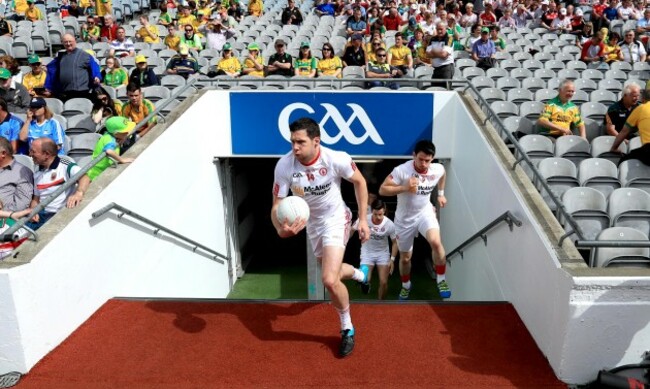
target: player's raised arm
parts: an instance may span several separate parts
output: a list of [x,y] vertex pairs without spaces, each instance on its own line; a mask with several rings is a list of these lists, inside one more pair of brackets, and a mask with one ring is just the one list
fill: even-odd
[[411,187],[414,183],[416,189],[417,187],[417,180],[409,180],[406,185],[400,185],[394,181],[393,176],[389,174],[379,188],[379,194],[383,196],[395,196],[401,193],[412,191]]
[[277,209],[280,203],[283,199],[278,197],[274,195],[272,208],[271,211],[271,219],[274,227],[275,227],[278,234],[281,238],[286,238],[294,236],[298,234],[306,225],[307,221],[301,218],[296,218],[293,224],[290,225],[287,220],[279,221],[277,215]]

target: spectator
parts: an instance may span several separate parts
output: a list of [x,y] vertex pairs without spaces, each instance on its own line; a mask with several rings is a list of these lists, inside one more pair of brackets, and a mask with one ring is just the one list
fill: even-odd
[[631,0],[623,0],[621,6],[617,10],[619,20],[627,21],[628,20],[635,20],[639,19],[639,18],[633,5]]
[[181,41],[180,37],[176,34],[176,27],[172,24],[171,24],[167,27],[168,31],[168,35],[164,38],[164,43],[169,49],[177,51],[179,50]]
[[623,61],[631,63],[640,62],[646,62],[646,51],[643,45],[639,40],[635,40],[635,34],[633,30],[629,30],[625,32],[623,41],[620,45],[621,51],[623,57]]
[[0,15],[0,36],[13,37],[13,28],[11,24],[3,17],[5,16]]
[[342,59],[344,63],[344,66],[356,66],[365,67],[366,63],[366,56],[364,50],[362,46],[362,37],[358,35],[353,35],[351,42],[346,48]]
[[0,98],[0,137],[1,137],[9,141],[12,147],[13,153],[18,153],[18,143],[20,131],[24,123],[21,119],[9,112],[7,102],[3,99]]
[[237,2],[234,1],[229,4],[229,6],[227,9],[227,15],[231,18],[237,23],[240,23],[243,18],[243,13]]
[[13,157],[14,153],[11,144],[4,138],[0,137],[0,201],[3,205],[3,209],[12,212],[18,212],[28,209],[33,192],[33,173],[31,169],[17,162]]
[[444,23],[439,22],[436,27],[436,35],[431,38],[429,45],[427,48],[427,56],[431,58],[434,71],[432,78],[435,79],[452,79],[455,71],[454,65],[453,50],[451,46],[451,40],[446,31]]
[[424,44],[424,32],[420,28],[416,28],[415,34],[410,40],[407,45],[407,46],[411,51],[415,62],[415,54],[420,47]]
[[553,22],[558,16],[556,5],[554,2],[548,2],[548,0],[543,0],[541,4],[543,12],[540,23],[540,27],[545,28],[550,30]]
[[107,15],[111,14],[112,10],[112,4],[111,0],[98,0],[96,4],[96,9],[94,14],[95,14],[100,18],[104,17]]
[[497,26],[500,28],[505,28],[503,27],[512,28],[516,28],[516,22],[514,18],[512,16],[512,11],[509,9],[505,9],[503,16],[498,20]]
[[80,7],[78,6],[78,2],[75,0],[70,0],[70,6],[68,9],[68,16],[71,16],[77,18],[81,16],[82,16],[82,11]]
[[146,43],[160,43],[160,38],[158,34],[158,29],[156,25],[150,24],[148,16],[142,15],[140,18],[140,22],[142,26],[136,33],[136,38],[141,40]]
[[10,112],[15,113],[22,113],[26,112],[31,98],[29,93],[25,87],[14,80],[9,70],[5,68],[0,68],[0,97],[6,101]]
[[[121,157],[121,146],[124,144],[130,133],[137,124],[125,118],[116,116],[109,118],[106,122],[106,132],[97,143],[91,158],[96,159],[101,153],[106,152],[107,155],[88,171],[86,176],[82,177],[79,185],[82,185],[81,180],[94,181],[104,170],[113,165],[113,160],[121,164],[133,162],[133,158]],[[73,206],[77,204],[76,199],[76,192],[72,201],[68,200]]]
[[425,33],[425,34],[430,35],[434,35],[435,33],[436,24],[434,20],[433,15],[430,11],[426,11],[423,16],[423,20],[420,24],[420,26]]
[[413,77],[413,59],[411,51],[408,47],[404,45],[404,37],[398,32],[395,36],[395,45],[389,48],[387,54],[387,61],[391,66],[399,69],[404,76]]
[[623,60],[623,57],[621,49],[619,45],[620,35],[615,32],[611,32],[610,36],[607,44],[605,44],[604,54],[606,63],[610,63]]
[[593,25],[590,21],[584,25],[582,30],[578,32],[572,32],[576,37],[576,44],[579,48],[583,48],[584,44],[591,40],[594,34]]
[[637,20],[636,27],[636,33],[640,35],[646,34],[650,32],[650,8],[646,8],[643,13],[643,17]]
[[[30,150],[30,155],[38,168],[34,174],[34,190],[32,199],[30,204],[30,208],[34,209],[40,204],[41,200],[47,200],[57,190],[67,182],[73,176],[79,172],[81,168],[73,162],[67,159],[60,159],[57,154],[57,145],[49,138],[38,138],[33,141]],[[58,212],[66,206],[67,198],[75,192],[79,192],[82,198],[87,189],[89,180],[84,180],[79,182],[80,185],[78,189],[72,186],[67,190],[60,194],[31,219],[26,225],[33,230],[37,230],[42,226]]]
[[500,38],[499,33],[500,29],[498,25],[496,25],[490,28],[490,39],[494,44],[497,51],[504,51],[506,47],[506,45],[505,41],[501,36]]
[[264,6],[262,0],[250,0],[248,4],[248,13],[253,16],[260,17],[262,14],[264,10]]
[[136,65],[131,74],[129,78],[129,84],[135,84],[142,88],[150,86],[160,85],[159,79],[155,74],[152,68],[148,66],[146,57],[142,55],[138,55],[135,59]]
[[383,40],[384,37],[386,32],[386,28],[383,24],[383,20],[382,18],[378,18],[370,25],[369,30],[371,36],[377,33],[378,33]]
[[111,42],[117,39],[117,31],[119,27],[114,21],[114,17],[110,14],[106,14],[104,17],[104,24],[101,29],[101,35],[102,41],[107,42]]
[[230,43],[226,43],[223,47],[222,52],[222,57],[219,61],[217,65],[210,71],[208,75],[212,77],[220,75],[227,75],[233,77],[238,77],[241,75],[242,67],[240,62],[237,58],[232,55],[232,47]]
[[254,42],[249,44],[247,48],[249,52],[245,60],[243,65],[242,74],[247,75],[258,77],[264,77],[264,60],[260,53],[260,46]]
[[558,34],[569,33],[572,31],[571,19],[567,16],[567,12],[566,8],[561,8],[557,17],[552,20],[549,31],[554,32]]
[[490,29],[484,26],[481,30],[481,38],[475,42],[472,47],[472,59],[476,62],[476,66],[484,70],[492,68],[496,66],[496,58],[495,60],[496,48],[494,43],[489,37]]
[[405,42],[409,42],[415,35],[415,33],[419,27],[415,18],[416,17],[411,17],[408,21],[407,25],[401,32],[402,37],[404,41]]
[[[152,102],[144,98],[140,87],[134,84],[129,84],[127,91],[128,101],[122,108],[122,116],[138,124],[141,122],[155,110],[155,108]],[[152,117],[149,121],[140,128],[137,133],[140,137],[144,136],[157,122],[156,117]],[[107,122],[107,128],[108,126],[108,120]]]
[[603,27],[609,27],[609,21],[605,18],[604,13],[605,9],[608,7],[607,0],[599,0],[599,2],[593,5],[591,13],[590,20],[593,24],[595,29],[598,30]]
[[324,43],[322,48],[322,52],[323,58],[318,63],[317,68],[319,77],[323,76],[327,76],[341,78],[341,76],[343,65],[341,59],[335,55],[333,46],[329,43]]
[[566,135],[573,135],[573,130],[577,128],[580,136],[586,139],[586,135],[585,126],[581,118],[579,108],[571,100],[575,92],[575,84],[570,80],[563,80],[559,86],[558,96],[548,101],[540,117],[537,122],[539,133],[548,136],[555,138]]
[[289,77],[293,75],[293,60],[292,56],[285,52],[286,48],[286,43],[283,39],[279,39],[275,41],[275,47],[276,53],[270,56],[268,61],[267,72],[268,75],[281,75]]
[[281,18],[281,23],[284,25],[301,25],[303,21],[303,16],[301,12],[295,5],[295,0],[288,0],[288,6],[283,10]]
[[64,131],[59,122],[53,118],[54,114],[47,106],[46,100],[40,97],[36,97],[31,100],[24,124],[21,129],[19,136],[20,140],[27,143],[30,148],[33,141],[38,138],[45,137],[52,139],[58,147],[58,151],[59,155],[65,155],[64,143],[65,135]]
[[[106,65],[105,69],[101,71],[102,84],[117,89],[122,87],[126,87],[129,81],[129,77],[125,69],[121,67],[120,62],[117,58],[111,57],[106,59]],[[142,55],[137,57],[143,57]]]
[[[389,65],[387,62],[387,53],[385,49],[381,48],[376,51],[377,62],[368,62],[368,67],[366,73],[366,78],[387,79],[399,78],[404,74],[397,68]],[[386,86],[392,89],[398,89],[399,85],[393,82],[377,81],[372,81],[368,83],[368,87]]]
[[528,10],[526,8],[523,4],[519,4],[516,9],[516,11],[513,16],[512,14],[512,18],[515,24],[514,28],[525,28],[528,24],[529,20],[534,20],[534,15]]
[[481,36],[481,32],[482,28],[480,24],[476,24],[472,26],[470,35],[466,38],[465,42],[464,47],[467,52],[471,53],[472,51],[473,46],[476,41],[480,40]]
[[199,72],[199,67],[198,63],[196,59],[189,55],[189,49],[182,44],[178,54],[170,58],[166,70],[166,74],[177,74],[182,76],[187,79],[191,75],[195,74]]
[[86,22],[81,27],[81,37],[84,42],[88,42],[92,44],[99,42],[101,38],[101,28],[96,24],[96,20],[92,17],[88,17]]
[[423,66],[432,67],[432,58],[428,56],[427,52],[429,45],[430,47],[430,42],[433,37],[429,35],[424,35],[422,42],[418,47],[413,53],[414,63],[414,69]]
[[388,15],[384,16],[383,23],[387,31],[398,31],[400,27],[404,23],[402,20],[395,7],[391,7],[389,11]]
[[19,62],[13,57],[9,55],[2,55],[0,58],[0,67],[5,68],[9,70],[14,81],[22,83],[23,75],[22,71],[21,71]]
[[40,10],[40,9],[35,6],[34,1],[35,0],[27,0],[28,7],[26,11],[25,12],[25,19],[29,21],[33,22],[44,19],[43,15]]
[[159,7],[161,13],[160,14],[157,24],[159,24],[166,27],[172,24],[173,24],[173,19],[168,11],[168,7],[165,3],[161,3]]
[[[622,92],[622,96],[620,100],[608,107],[607,113],[604,120],[607,134],[613,136],[618,136],[619,132],[621,132],[629,116],[636,107],[640,105],[641,90],[639,86],[633,83],[625,86]],[[625,139],[626,143],[637,134],[630,131],[628,135]]]
[[575,11],[575,15],[571,20],[571,33],[575,35],[575,33],[583,30],[586,24],[583,17],[583,13],[582,9],[578,9]]
[[456,41],[460,40],[460,36],[465,33],[465,30],[456,22],[456,18],[453,14],[449,14],[447,17],[447,33],[452,37],[454,41]]
[[491,2],[485,2],[484,4],[485,8],[484,12],[482,12],[479,16],[479,20],[481,24],[481,25],[489,27],[495,25],[497,21],[497,18],[493,10],[493,6]]
[[189,49],[189,50],[193,51],[198,54],[203,48],[200,37],[195,31],[194,27],[190,24],[184,24],[184,34],[180,38],[180,45],[179,50],[183,45]]
[[222,21],[217,19],[207,23],[205,30],[206,32],[207,48],[211,49],[215,49],[221,51],[228,38],[233,38],[236,34],[236,30],[230,27],[227,20]]
[[472,3],[467,3],[465,6],[465,12],[461,18],[460,20],[460,24],[462,27],[467,28],[471,26],[473,26],[478,23],[478,15],[473,12],[474,6]]
[[97,92],[97,98],[92,111],[91,116],[94,123],[99,124],[109,118],[113,116],[122,116],[122,106],[119,100],[113,100],[107,91],[102,87],[100,87]]
[[367,62],[377,62],[376,53],[380,48],[386,49],[385,45],[379,36],[375,36],[369,44],[367,45],[365,50],[367,54],[366,57]]
[[597,63],[601,63],[604,59],[604,52],[605,46],[603,42],[603,37],[602,32],[598,32],[593,34],[592,38],[584,44],[583,43],[580,60],[588,64]]
[[118,27],[117,31],[117,35],[116,39],[111,42],[110,47],[109,53],[109,57],[123,58],[124,57],[135,57],[135,48],[134,44],[131,39],[126,37],[126,30],[122,27]]
[[58,56],[47,65],[47,76],[45,86],[46,90],[44,94],[49,97],[53,95],[64,101],[78,97],[91,98],[90,94],[93,89],[100,84],[100,70],[99,65],[91,55],[84,51],[77,48],[74,36],[66,33],[63,37],[64,52],[59,52]]
[[[300,49],[298,57],[295,60],[293,65],[295,74],[297,76],[301,76],[305,77],[314,78],[316,75],[318,64],[318,62],[316,58],[312,56],[309,42],[301,42]],[[355,37],[359,37],[356,34]]]
[[366,21],[362,19],[361,11],[359,6],[353,8],[353,16],[348,19],[346,23],[346,30],[348,38],[351,38],[352,35],[358,34],[365,35],[367,27]]
[[315,13],[320,16],[326,15],[335,16],[336,11],[334,6],[331,2],[331,0],[321,0],[320,4],[315,7],[314,11]]
[[47,75],[42,66],[39,56],[35,54],[31,54],[28,58],[28,63],[31,69],[31,71],[23,77],[23,84],[27,90],[31,97],[41,96],[44,95],[45,89],[45,84]]
[[604,9],[603,13],[603,17],[601,27],[609,27],[610,23],[618,18],[618,0],[610,0],[608,6]]
[[195,15],[191,13],[192,11],[190,7],[187,6],[179,8],[180,12],[180,17],[178,18],[177,25],[181,26],[185,26],[189,25],[192,26],[193,30],[199,26],[199,23]]

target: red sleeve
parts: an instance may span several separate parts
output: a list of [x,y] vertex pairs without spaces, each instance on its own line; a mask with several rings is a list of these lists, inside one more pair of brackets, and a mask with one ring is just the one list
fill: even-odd
[[581,55],[581,60],[587,57],[588,50],[592,43],[592,41],[590,38],[588,41],[584,43],[582,48]]
[[600,48],[598,55],[600,57],[604,56],[604,52],[605,46],[603,42],[602,41],[599,45],[599,50]]

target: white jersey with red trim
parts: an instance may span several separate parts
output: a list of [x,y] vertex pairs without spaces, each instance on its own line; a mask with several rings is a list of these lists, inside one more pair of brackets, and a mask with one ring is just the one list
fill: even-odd
[[422,173],[417,172],[414,166],[414,162],[411,160],[395,167],[390,175],[391,179],[398,185],[407,185],[411,177],[416,177],[418,181],[417,193],[404,192],[397,195],[397,207],[395,217],[395,223],[402,225],[408,224],[417,220],[421,212],[425,211],[427,207],[433,208],[430,198],[431,193],[445,173],[445,169],[442,164],[432,163],[429,167],[426,172]]
[[310,208],[310,218],[308,222],[308,228],[314,225],[324,226],[345,220],[347,208],[342,198],[341,191],[341,178],[350,179],[356,170],[356,166],[349,155],[344,152],[336,151],[320,146],[320,151],[314,162],[309,165],[304,165],[295,158],[293,152],[289,152],[280,159],[276,165],[273,194],[279,198],[287,197],[290,189],[293,195],[299,196],[306,200]]
[[[34,174],[34,195],[39,197],[42,202],[53,193],[71,177],[81,170],[79,166],[69,160],[56,157],[48,169],[38,169]],[[45,207],[45,211],[51,213],[56,213],[65,206],[66,199],[75,189],[73,185],[65,192],[60,194],[58,197]]]
[[[372,216],[370,213],[367,217],[367,221],[370,231],[370,239],[361,245],[361,258],[375,258],[390,255],[388,238],[395,239],[396,235],[394,223],[387,217],[384,217],[380,224],[374,224],[372,220]],[[358,229],[359,219],[357,219],[353,225],[353,229]]]

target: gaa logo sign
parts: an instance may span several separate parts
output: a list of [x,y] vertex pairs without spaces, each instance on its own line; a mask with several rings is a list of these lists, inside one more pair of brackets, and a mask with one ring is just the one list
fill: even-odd
[[0,375],[0,388],[7,388],[15,386],[19,381],[21,377],[21,373],[17,372],[10,372],[3,375]]
[[[321,130],[321,139],[324,144],[335,144],[342,139],[353,145],[359,145],[363,143],[368,139],[378,145],[384,145],[384,142],[374,125],[363,108],[357,104],[352,103],[346,104],[352,111],[352,115],[346,120],[336,107],[332,104],[328,103],[321,103],[320,106],[324,108],[326,112],[319,122]],[[278,118],[278,127],[282,136],[286,141],[290,142],[290,118],[294,111],[301,110],[313,115],[316,111],[310,106],[304,103],[294,103],[285,107],[281,112]],[[363,135],[357,137],[351,129],[351,126],[357,119],[365,131]],[[338,134],[330,134],[325,131],[325,126],[332,119],[338,130]]]

